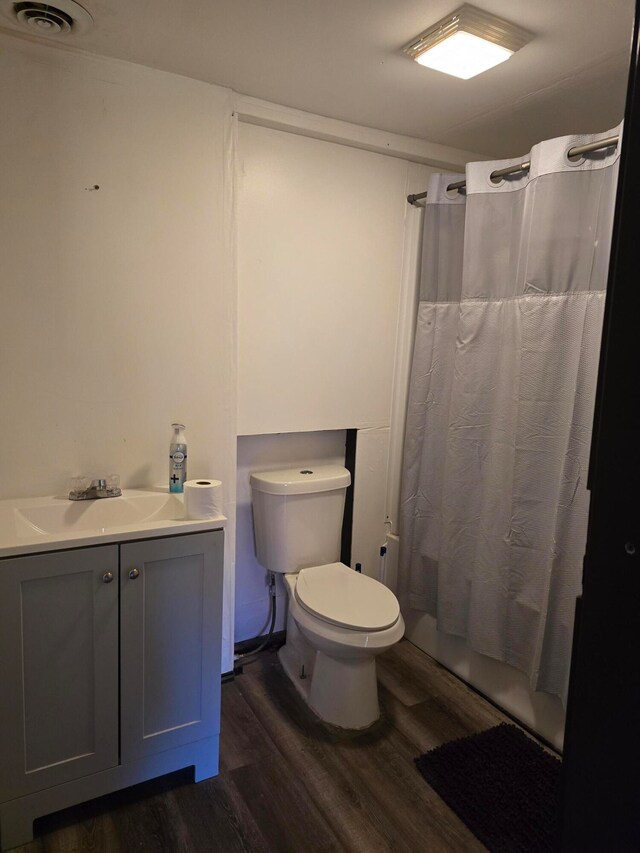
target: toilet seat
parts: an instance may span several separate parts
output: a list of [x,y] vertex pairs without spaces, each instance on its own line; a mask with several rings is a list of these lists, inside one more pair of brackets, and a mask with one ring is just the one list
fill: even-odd
[[394,594],[380,582],[359,573],[339,562],[302,569],[296,574],[295,597],[302,608],[317,618],[334,625],[356,631],[382,631],[391,627],[397,622],[400,615],[399,604]]

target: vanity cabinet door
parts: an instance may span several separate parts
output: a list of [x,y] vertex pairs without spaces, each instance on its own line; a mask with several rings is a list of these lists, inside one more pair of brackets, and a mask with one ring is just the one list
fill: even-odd
[[118,765],[118,545],[111,545],[0,560],[0,802],[67,782]]
[[164,539],[147,540],[121,545],[121,749],[123,763],[219,734],[221,655],[222,559],[223,531],[215,531]]

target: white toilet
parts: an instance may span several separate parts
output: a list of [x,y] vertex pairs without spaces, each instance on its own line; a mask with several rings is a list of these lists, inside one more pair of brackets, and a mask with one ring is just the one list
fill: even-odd
[[404,633],[404,624],[396,596],[381,583],[357,572],[339,562],[342,524],[346,490],[350,483],[350,474],[344,467],[324,465],[251,474],[251,482],[257,558],[267,570],[283,574],[288,597],[287,639],[279,654],[283,667],[310,707],[324,720],[342,728],[363,729],[379,718],[375,657],[400,640]]

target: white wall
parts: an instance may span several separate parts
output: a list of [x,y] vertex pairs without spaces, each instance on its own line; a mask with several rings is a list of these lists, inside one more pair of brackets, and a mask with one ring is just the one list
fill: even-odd
[[[384,457],[389,430],[407,192],[422,188],[412,182],[413,165],[403,158],[427,159],[434,154],[431,144],[334,121],[239,96],[214,86],[129,64],[0,35],[0,61],[2,205],[0,225],[3,283],[0,429],[12,438],[10,450],[2,455],[0,497],[66,492],[71,475],[119,472],[125,487],[166,482],[169,424],[176,418],[188,423],[190,474],[220,477],[225,483],[225,510],[230,520],[226,535],[224,670],[232,667],[234,568],[236,366],[233,201],[233,106],[245,119],[291,131],[241,125],[240,216],[240,295],[243,299],[243,432],[364,427],[357,457],[361,476],[354,520],[354,561],[376,576],[387,473]],[[240,638],[260,631],[261,581],[252,562],[243,562]],[[337,451],[306,436],[299,452],[306,458],[336,458]],[[274,456],[267,438],[264,458],[250,464],[295,463],[295,442]],[[242,561],[253,535],[245,520],[238,541]],[[450,167],[467,156],[438,147]],[[289,319],[296,333],[285,337]]]
[[[255,471],[263,471],[294,467],[310,467],[321,464],[344,464],[346,431],[327,431],[258,436],[243,436],[238,438],[237,501],[236,590],[235,607],[235,638],[237,642],[265,634],[268,628],[269,603],[266,582],[266,571],[258,562],[255,555],[251,503],[250,474]],[[277,621],[275,630],[283,630],[285,626],[286,593],[279,578],[277,588]]]
[[[398,274],[394,284],[397,291],[397,308],[395,313],[394,348],[394,367],[392,385],[387,389],[390,417],[388,426],[359,430],[357,444],[352,563],[360,562],[364,573],[393,586],[385,571],[385,563],[380,556],[380,547],[385,544],[386,536],[397,531],[397,525],[408,387],[414,338],[416,312],[419,289],[419,264],[422,239],[423,209],[405,203],[403,209],[403,239],[398,266]],[[406,183],[403,196],[426,189],[429,176],[437,170],[432,167],[409,162],[406,165]]]
[[358,430],[356,450],[352,536],[351,567],[360,564],[362,573],[382,581],[380,549],[385,543],[387,530],[386,521],[386,489],[388,474],[389,437],[390,431],[388,426],[371,429]]
[[[380,577],[380,547],[385,541],[387,488],[396,340],[404,331],[399,312],[403,297],[406,219],[420,215],[406,204],[406,193],[422,189],[432,169],[363,149],[362,133],[357,135],[357,148],[344,144],[240,122],[238,130],[238,342],[239,346],[238,431],[246,436],[279,433],[312,431],[358,428],[351,565],[361,563],[364,574]],[[238,492],[236,640],[260,634],[267,617],[264,572],[255,562],[250,512],[244,464],[240,458]],[[252,445],[245,436],[239,440],[239,453],[250,447],[253,467],[273,467],[269,440],[265,435]],[[303,462],[284,451],[282,464]],[[278,436],[278,447],[287,448],[286,436]],[[315,131],[322,133],[321,120],[316,117]],[[403,323],[413,324],[413,316],[402,316]],[[298,117],[305,134],[309,123]]]
[[242,434],[389,426],[402,255],[407,169],[407,161],[241,122],[238,143],[238,325],[239,347],[238,374],[238,432]]
[[167,482],[170,423],[177,419],[187,424],[190,475],[223,479],[228,515],[224,669],[231,669],[235,468],[235,298],[231,271],[228,149],[231,126],[230,92],[213,86],[134,65],[41,46],[0,34],[0,134],[2,203],[0,213],[2,284],[0,383],[0,432],[3,436],[0,497],[66,493],[70,475],[118,472],[125,487]]

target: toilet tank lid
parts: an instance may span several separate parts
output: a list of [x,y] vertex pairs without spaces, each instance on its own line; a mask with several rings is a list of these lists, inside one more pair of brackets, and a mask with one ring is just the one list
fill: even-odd
[[344,488],[350,485],[351,479],[350,472],[344,467],[337,465],[310,465],[293,468],[264,472],[251,473],[250,480],[252,489],[271,494],[301,494],[321,492]]

